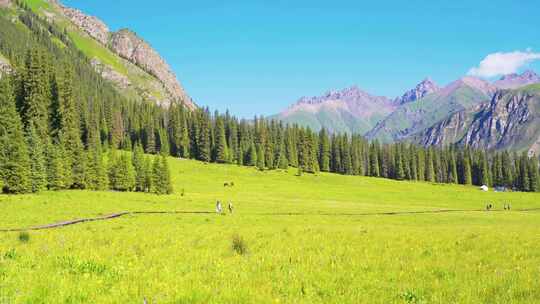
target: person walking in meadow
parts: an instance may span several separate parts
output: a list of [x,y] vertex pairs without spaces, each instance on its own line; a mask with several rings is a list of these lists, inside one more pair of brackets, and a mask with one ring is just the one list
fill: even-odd
[[222,206],[220,201],[218,200],[216,204],[216,213],[221,214],[222,212]]
[[232,202],[229,202],[228,207],[230,214],[233,214],[234,208]]

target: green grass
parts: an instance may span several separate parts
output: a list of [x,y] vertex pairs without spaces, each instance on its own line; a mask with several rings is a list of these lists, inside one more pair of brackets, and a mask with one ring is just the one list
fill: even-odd
[[78,49],[82,51],[87,57],[92,58],[97,58],[103,63],[110,66],[118,72],[124,75],[127,75],[127,70],[118,57],[114,54],[108,49],[95,40],[81,33],[77,30],[68,30],[68,34]]
[[[236,208],[235,215],[195,214],[133,215],[107,221],[85,223],[53,230],[30,231],[23,243],[18,232],[0,233],[0,302],[17,303],[142,303],[144,299],[151,303],[540,303],[538,280],[540,272],[540,211],[518,212],[520,208],[540,208],[540,194],[482,192],[473,187],[436,185],[327,174],[295,176],[294,172],[265,172],[229,165],[211,165],[185,160],[170,160],[176,194],[169,196],[155,196],[150,194],[72,191],[21,196],[0,196],[0,228],[25,227],[128,210],[213,211],[215,200],[233,201]],[[504,202],[511,202],[514,211],[384,215],[359,215],[382,212],[451,209],[475,210],[483,208],[487,202],[493,202],[499,211]],[[223,187],[223,182],[235,182],[234,188]]]
[[44,0],[24,0],[24,1],[34,12],[38,12],[43,9],[48,10],[52,9],[51,8],[51,4]]

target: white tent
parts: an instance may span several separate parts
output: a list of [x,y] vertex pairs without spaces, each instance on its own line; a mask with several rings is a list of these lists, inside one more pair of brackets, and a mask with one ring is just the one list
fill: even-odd
[[479,188],[483,191],[487,191],[486,192],[489,190],[488,186],[484,185],[483,185]]

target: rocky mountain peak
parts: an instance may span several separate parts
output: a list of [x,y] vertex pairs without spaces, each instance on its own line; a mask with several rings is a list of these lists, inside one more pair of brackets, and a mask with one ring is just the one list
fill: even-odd
[[394,101],[395,103],[400,105],[406,103],[415,101],[424,97],[425,96],[440,90],[440,88],[431,78],[427,77],[415,86],[416,87],[408,91],[400,97],[397,97]]
[[495,81],[494,84],[497,88],[504,89],[514,89],[523,86],[536,83],[540,83],[540,76],[535,73],[535,72],[531,70],[527,70],[520,74],[514,73],[502,76],[499,80]]
[[110,42],[110,46],[113,51],[122,57],[135,64],[154,76],[162,82],[164,86],[174,99],[180,100],[184,101],[187,106],[191,108],[195,107],[192,101],[184,91],[171,68],[159,54],[145,41],[139,37],[133,32],[127,29],[123,29],[112,34]]
[[302,97],[297,101],[296,105],[309,104],[311,105],[323,103],[329,101],[352,101],[362,99],[372,99],[385,98],[373,96],[366,92],[360,89],[358,86],[355,85],[341,90],[331,90],[320,96],[306,97],[307,96]]
[[492,96],[497,91],[497,87],[493,85],[489,82],[479,78],[470,76],[465,76],[451,83],[445,87],[441,89],[441,95],[447,96],[451,94],[457,90],[463,87],[467,87],[472,88],[483,93],[488,96]]

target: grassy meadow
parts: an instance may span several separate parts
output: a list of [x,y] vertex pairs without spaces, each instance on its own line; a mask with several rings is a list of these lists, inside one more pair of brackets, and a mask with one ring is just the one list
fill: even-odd
[[[171,159],[170,164],[176,193],[170,196],[134,193],[68,191],[19,196],[0,196],[0,228],[22,228],[125,211],[208,211],[208,214],[141,214],[47,230],[0,233],[0,303],[144,303],[234,303],[540,303],[540,211],[518,211],[522,209],[540,208],[540,194],[482,192],[472,187],[427,184],[325,174],[296,176],[296,170],[263,172],[250,168]],[[213,213],[216,199],[234,202],[236,214],[218,215]],[[444,213],[407,213],[408,211],[463,210]],[[496,205],[493,212],[480,211],[489,201]],[[512,203],[513,211],[502,211],[504,202]],[[233,181],[235,187],[223,187],[224,182]],[[404,212],[390,215],[384,213]]]

